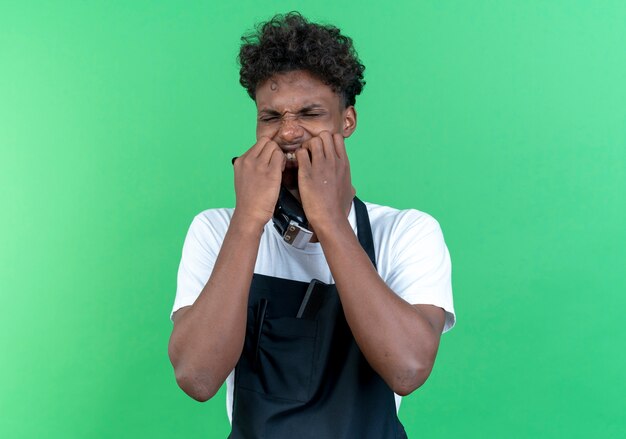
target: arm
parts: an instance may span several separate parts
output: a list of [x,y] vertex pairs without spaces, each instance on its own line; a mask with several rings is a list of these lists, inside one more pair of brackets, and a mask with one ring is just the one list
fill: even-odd
[[407,395],[424,383],[428,377],[433,367],[445,318],[443,309],[430,305],[412,305],[396,295],[382,280],[356,238],[348,221],[344,221],[332,224],[318,224],[316,230],[337,286],[346,318],[357,343],[373,369],[377,371],[395,393]]
[[357,343],[370,364],[396,393],[403,395],[409,394],[424,383],[433,367],[446,314],[441,308],[430,305],[411,305],[396,295],[384,282],[377,273],[353,232],[347,219],[347,214],[354,192],[351,185],[349,166],[342,135],[323,132],[303,145],[303,150],[296,152],[300,168],[298,178],[300,194],[306,214],[321,244],[338,289],[345,315]]
[[281,174],[285,159],[277,144],[262,137],[253,147],[235,162],[235,184],[237,203],[235,210],[210,277],[199,296],[192,306],[182,308],[175,313],[173,331],[169,342],[168,353],[175,372],[177,383],[189,395],[199,401],[206,401],[216,393],[240,357],[244,342],[249,290],[263,227],[270,218],[278,196]]

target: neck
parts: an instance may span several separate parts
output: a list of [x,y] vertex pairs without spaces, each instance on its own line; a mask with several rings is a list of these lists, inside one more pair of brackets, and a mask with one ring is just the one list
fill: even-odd
[[[296,199],[302,205],[297,183],[298,182],[297,169],[291,169],[283,172],[282,183],[281,183]],[[315,243],[319,242],[312,226],[309,224],[308,228],[313,232],[310,242]]]

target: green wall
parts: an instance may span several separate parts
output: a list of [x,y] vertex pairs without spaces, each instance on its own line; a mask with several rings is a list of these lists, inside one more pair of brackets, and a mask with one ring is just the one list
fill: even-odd
[[626,437],[623,311],[626,305],[626,207],[626,3],[622,1],[477,1],[318,2],[199,1],[1,1],[0,8],[0,296],[3,312],[0,321],[0,436],[7,438],[172,438],[225,438],[228,430],[223,390],[207,404],[196,403],[177,388],[166,350],[171,327],[169,319],[183,238],[194,215],[207,208],[234,205],[230,159],[254,143],[254,105],[239,85],[235,59],[241,33],[274,13],[297,9],[313,19],[334,23],[354,39],[366,69],[367,86],[357,102],[359,128],[348,144],[356,190],[367,201],[427,211],[440,221],[452,256],[457,327],[443,336],[437,363],[427,384],[405,400],[400,413],[411,438],[553,438]]

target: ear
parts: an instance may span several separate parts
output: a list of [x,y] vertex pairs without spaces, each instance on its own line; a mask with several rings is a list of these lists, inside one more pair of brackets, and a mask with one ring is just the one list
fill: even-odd
[[354,106],[349,106],[344,110],[343,115],[343,119],[342,124],[343,122],[342,133],[344,138],[348,138],[355,130],[357,125],[357,115]]

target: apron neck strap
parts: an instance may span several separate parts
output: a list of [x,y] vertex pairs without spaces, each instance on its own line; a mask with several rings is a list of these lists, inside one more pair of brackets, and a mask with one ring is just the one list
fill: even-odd
[[372,234],[367,208],[361,200],[355,196],[354,201],[356,217],[357,231],[358,239],[361,245],[366,252],[375,268],[377,267]]

